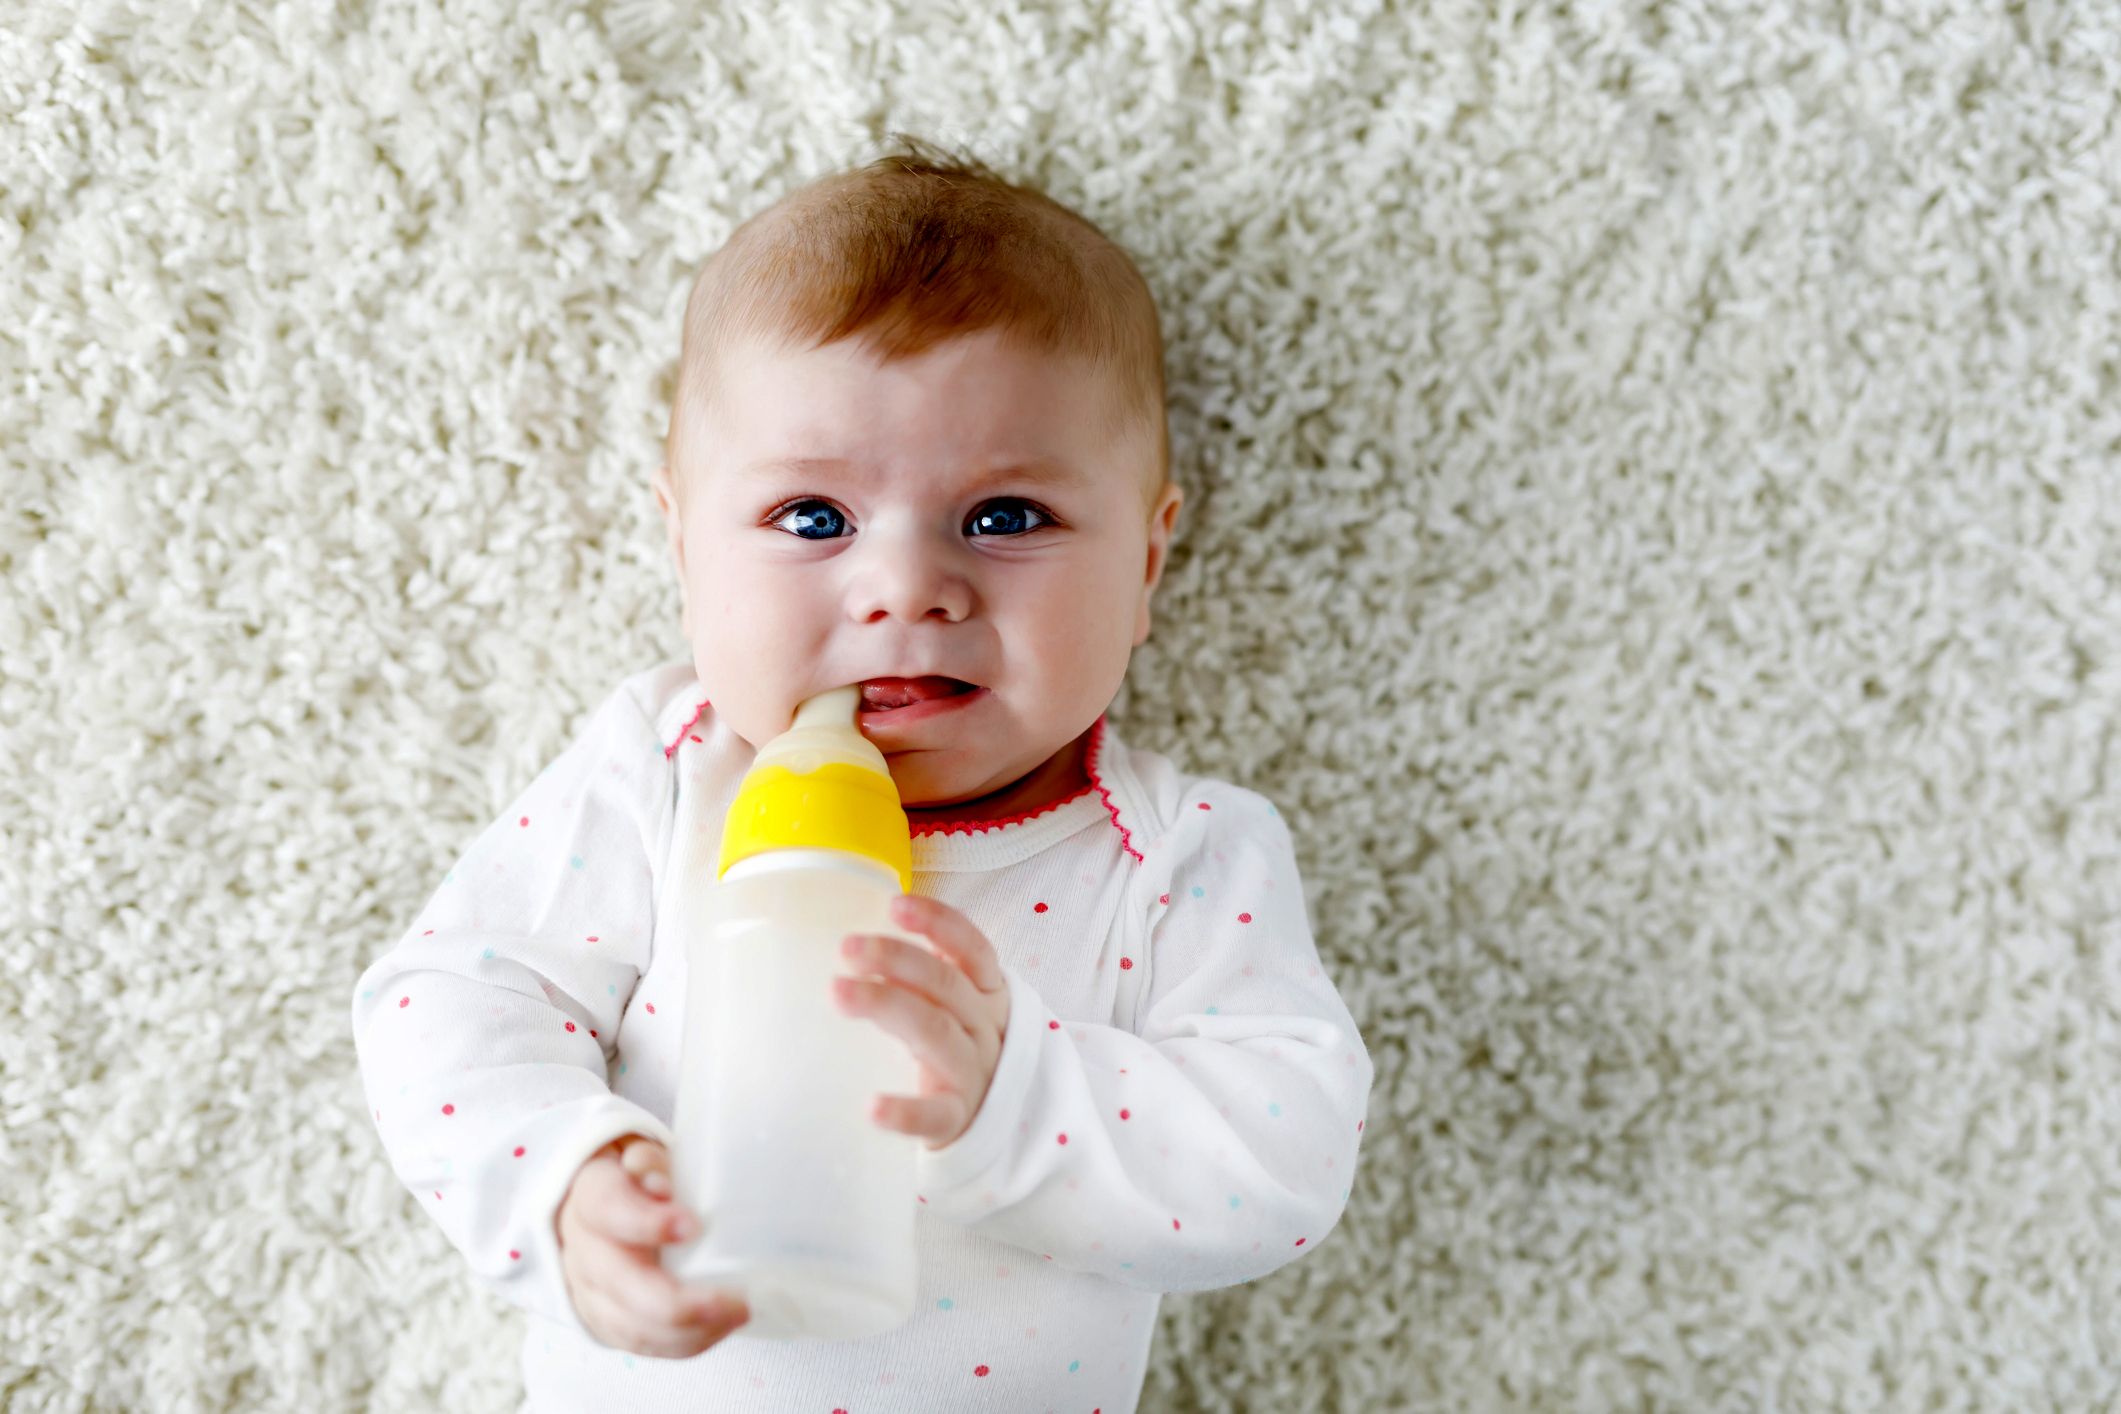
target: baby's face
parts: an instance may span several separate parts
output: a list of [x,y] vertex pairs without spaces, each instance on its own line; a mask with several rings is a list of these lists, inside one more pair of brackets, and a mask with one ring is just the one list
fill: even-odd
[[[749,348],[724,352],[718,402],[691,440],[699,465],[659,468],[654,479],[681,585],[685,630],[703,691],[722,720],[755,749],[789,727],[800,702],[825,690],[884,677],[949,676],[979,689],[953,709],[922,719],[864,712],[860,729],[884,754],[907,807],[952,806],[1001,792],[1073,746],[1114,698],[1132,651],[1150,632],[1149,608],[1181,497],[1173,486],[1144,519],[1143,492],[1156,450],[1148,427],[1106,437],[1109,377],[984,330],[884,366],[850,340],[803,354]],[[1047,482],[1006,471],[1036,460],[1061,477]],[[681,510],[672,478],[687,488]]]

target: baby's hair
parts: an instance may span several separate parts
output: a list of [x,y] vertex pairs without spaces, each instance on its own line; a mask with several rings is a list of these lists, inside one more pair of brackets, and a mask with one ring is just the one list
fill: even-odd
[[1114,380],[1115,435],[1137,418],[1152,421],[1156,459],[1144,485],[1146,513],[1168,480],[1170,459],[1161,332],[1153,297],[1131,257],[1090,221],[1032,187],[1009,182],[976,159],[899,132],[892,134],[900,150],[800,187],[742,223],[700,269],[685,310],[679,374],[666,452],[674,477],[682,483],[688,424],[696,426],[718,396],[717,353],[751,340],[778,350],[813,350],[857,334],[884,363],[915,355],[948,338],[989,329],[1001,329],[1044,351],[1083,357]]

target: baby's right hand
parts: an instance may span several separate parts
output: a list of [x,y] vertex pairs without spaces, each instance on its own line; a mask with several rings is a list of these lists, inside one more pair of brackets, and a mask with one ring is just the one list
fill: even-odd
[[751,1316],[741,1296],[684,1287],[660,1267],[660,1245],[690,1239],[699,1231],[699,1220],[670,1199],[670,1162],[667,1148],[647,1136],[628,1133],[592,1155],[574,1177],[556,1215],[564,1281],[577,1313],[592,1335],[608,1347],[661,1358],[686,1359],[714,1345]]

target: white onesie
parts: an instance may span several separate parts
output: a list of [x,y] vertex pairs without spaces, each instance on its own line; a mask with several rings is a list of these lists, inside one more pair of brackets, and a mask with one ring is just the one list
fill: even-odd
[[635,1131],[669,1142],[685,1015],[683,940],[658,928],[658,907],[690,827],[716,832],[754,752],[713,714],[688,661],[679,659],[626,678],[564,750],[468,848],[400,940],[357,979],[351,1014],[365,1094],[392,1169],[487,1286],[531,1316],[521,1358],[529,1408],[754,1411],[1133,1411],[1139,1398],[1161,1293],[1218,1288],[1261,1277],[1315,1248],[1337,1223],[1349,1193],[1374,1069],[1350,1014],[1318,960],[1287,826],[1262,795],[1182,771],[1160,753],[1124,747],[1104,717],[1093,729],[1084,791],[1012,821],[916,825],[913,887],[958,909],[995,944],[1010,986],[1010,1018],[991,1088],[967,1132],[941,1151],[917,1141],[919,1302],[905,1326],[860,1342],[772,1341],[735,1334],[687,1361],[638,1356],[602,1346],[579,1321],[562,1279],[554,1215],[576,1171],[610,1139]]

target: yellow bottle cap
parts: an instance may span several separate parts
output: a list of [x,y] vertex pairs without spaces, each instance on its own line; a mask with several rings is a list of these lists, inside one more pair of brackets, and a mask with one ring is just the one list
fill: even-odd
[[910,826],[883,754],[856,726],[861,688],[853,684],[821,693],[801,703],[790,728],[760,747],[725,817],[716,879],[741,859],[779,848],[835,849],[870,857],[896,872],[903,893],[912,893]]

